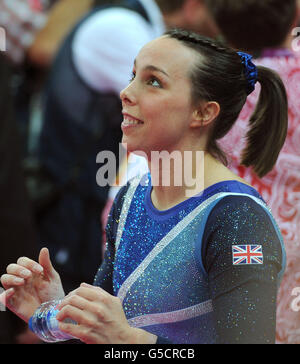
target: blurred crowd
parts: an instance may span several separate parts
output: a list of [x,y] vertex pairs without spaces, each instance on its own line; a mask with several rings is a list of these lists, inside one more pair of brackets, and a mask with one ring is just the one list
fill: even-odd
[[[300,281],[300,237],[297,227],[300,220],[300,153],[299,144],[300,107],[300,32],[291,32],[299,25],[299,1],[292,0],[103,0],[0,0],[0,226],[0,275],[5,272],[6,265],[24,255],[36,259],[41,248],[48,247],[54,263],[64,282],[66,292],[73,290],[82,282],[91,283],[101,262],[105,245],[104,227],[109,208],[118,188],[108,188],[114,181],[114,177],[107,186],[100,187],[96,181],[96,175],[101,165],[95,161],[100,150],[108,150],[118,156],[121,137],[120,124],[122,120],[119,93],[129,80],[134,58],[143,44],[160,35],[170,26],[186,27],[210,37],[218,38],[238,49],[251,52],[259,62],[278,71],[286,85],[290,101],[289,118],[290,127],[287,143],[274,171],[262,181],[238,164],[242,141],[256,96],[251,96],[234,130],[222,144],[231,158],[231,168],[255,186],[270,205],[284,235],[287,252],[287,272],[279,296],[277,341],[281,343],[300,343],[300,317],[290,310],[291,291]],[[8,312],[0,312],[0,343],[35,343],[35,339],[20,320]],[[129,164],[126,176],[119,169],[118,174],[123,183],[136,173],[147,171],[145,160],[137,160]]]

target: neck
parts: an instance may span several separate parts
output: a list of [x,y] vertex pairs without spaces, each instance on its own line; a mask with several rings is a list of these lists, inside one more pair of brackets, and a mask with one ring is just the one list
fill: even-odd
[[[186,158],[183,157],[183,169],[178,171],[178,166],[176,172],[174,165],[169,169],[162,165],[161,164],[158,168],[153,161],[149,165],[153,187],[151,195],[153,205],[159,210],[167,210],[192,197],[199,195],[207,188],[217,183],[225,181],[234,180],[241,182],[245,184],[249,184],[233,173],[219,161],[206,152],[200,152],[197,154],[190,155],[186,154]],[[170,175],[170,179],[166,179]],[[164,174],[167,177],[163,178]]]
[[182,155],[174,153],[163,158],[162,157],[159,163],[153,157],[149,164],[153,189],[151,195],[154,206],[160,210],[166,210],[186,200],[187,199],[200,193],[212,183],[211,178],[213,174],[211,171],[219,168],[220,163],[207,153],[198,151],[199,152],[186,152]]
[[149,164],[153,189],[152,194],[154,205],[159,209],[167,209],[179,203],[203,190],[204,160],[204,152],[186,152],[182,153],[178,151],[171,154],[167,153],[164,155],[160,152],[159,159],[154,157]]

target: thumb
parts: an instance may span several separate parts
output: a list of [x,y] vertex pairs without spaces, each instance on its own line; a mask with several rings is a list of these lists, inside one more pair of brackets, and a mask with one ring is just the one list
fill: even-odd
[[39,263],[44,269],[44,274],[45,274],[50,277],[52,277],[56,271],[54,269],[51,262],[50,258],[50,254],[48,249],[46,248],[42,248],[39,255]]

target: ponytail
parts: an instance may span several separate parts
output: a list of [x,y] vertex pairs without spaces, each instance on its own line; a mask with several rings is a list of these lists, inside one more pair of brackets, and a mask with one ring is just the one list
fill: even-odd
[[241,155],[241,164],[252,168],[258,176],[262,177],[270,171],[275,164],[287,134],[288,118],[288,102],[285,88],[278,74],[267,68],[255,65],[252,61],[252,56],[242,52],[237,52],[221,43],[195,33],[184,30],[174,29],[165,33],[170,37],[178,40],[201,55],[191,71],[192,93],[192,98],[195,103],[199,100],[214,101],[220,105],[220,113],[216,119],[208,137],[206,148],[207,152],[228,166],[227,159],[218,142],[229,132],[237,120],[246,102],[248,96],[255,88],[256,81],[260,83],[261,91],[256,108],[250,120],[250,129],[246,136],[247,144]]
[[277,160],[280,151],[283,146],[287,134],[288,122],[288,103],[286,91],[282,81],[276,72],[262,66],[258,66],[258,81],[261,86],[260,96],[255,110],[249,121],[250,125],[250,129],[246,136],[247,144],[245,148],[242,152],[241,160],[241,164],[247,167],[251,166],[256,174],[260,177],[262,177],[272,170]]

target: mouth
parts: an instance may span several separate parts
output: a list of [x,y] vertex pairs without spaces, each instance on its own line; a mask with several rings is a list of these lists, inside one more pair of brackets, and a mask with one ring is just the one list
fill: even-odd
[[132,116],[126,113],[123,113],[124,119],[122,123],[122,127],[127,127],[132,126],[143,125],[144,123],[143,121]]

